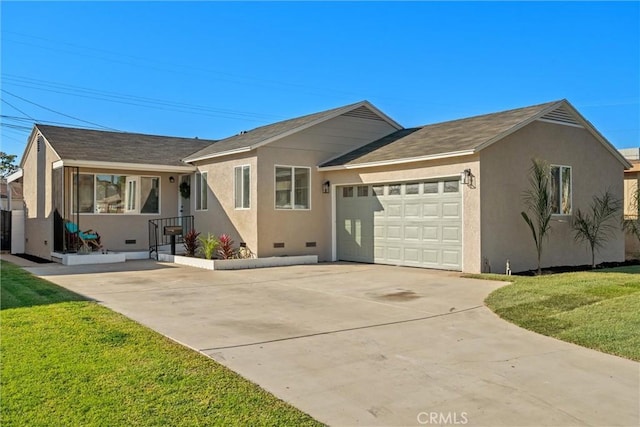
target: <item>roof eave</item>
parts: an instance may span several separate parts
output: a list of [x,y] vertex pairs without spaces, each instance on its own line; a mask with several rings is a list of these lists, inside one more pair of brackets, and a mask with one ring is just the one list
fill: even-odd
[[181,160],[184,162],[191,163],[204,160],[236,154],[248,152],[254,149],[250,146],[248,147],[244,147],[239,149],[229,150],[217,153],[196,157],[187,157]]
[[95,161],[68,159],[64,159],[53,162],[53,170],[64,166],[115,170],[130,170],[150,172],[184,172],[188,173],[196,171],[195,166],[186,164],[184,166],[176,165],[167,165],[149,164],[135,163],[113,162]]
[[22,168],[18,168],[16,171],[6,176],[7,183],[10,183],[22,178],[23,174],[23,170]]
[[467,156],[476,154],[476,150],[470,149],[472,150],[465,150],[453,152],[442,153],[424,156],[408,158],[370,162],[332,166],[328,166],[324,167],[320,166],[317,167],[318,171],[328,171],[343,170],[364,168],[377,167],[390,166],[402,164],[434,160]]

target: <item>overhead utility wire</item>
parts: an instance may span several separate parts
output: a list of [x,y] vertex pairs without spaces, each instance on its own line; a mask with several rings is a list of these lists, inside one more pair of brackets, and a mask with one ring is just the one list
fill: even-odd
[[[28,114],[23,111],[17,107],[13,105],[4,99],[1,99],[2,101],[3,102],[11,107],[17,111],[23,114],[33,121],[35,121],[35,119]],[[4,115],[3,117],[5,117]]]
[[3,92],[9,95],[19,99],[30,104],[34,105],[51,112],[85,123],[100,127],[100,128],[115,131],[120,131],[117,129],[101,125],[97,123],[88,121],[66,114],[52,109],[19,96],[12,93],[4,89],[0,89]]
[[194,114],[198,114],[206,116],[231,118],[265,123],[277,119],[281,119],[284,117],[271,114],[254,113],[236,110],[216,108],[171,101],[97,90],[41,80],[24,78],[16,78],[10,75],[4,74],[3,78],[5,85],[22,87],[56,93],[129,105]]

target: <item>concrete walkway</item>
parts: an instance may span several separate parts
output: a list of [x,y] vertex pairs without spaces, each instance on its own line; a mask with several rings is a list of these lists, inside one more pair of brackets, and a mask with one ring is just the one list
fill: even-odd
[[528,332],[498,318],[482,304],[485,297],[503,283],[458,278],[458,274],[397,267],[350,264],[325,264],[255,270],[215,272],[146,261],[136,261],[123,264],[72,267],[50,265],[27,268],[34,273],[93,299],[207,355],[316,418],[331,425],[431,425],[462,424],[478,426],[637,426],[640,422],[640,364]]

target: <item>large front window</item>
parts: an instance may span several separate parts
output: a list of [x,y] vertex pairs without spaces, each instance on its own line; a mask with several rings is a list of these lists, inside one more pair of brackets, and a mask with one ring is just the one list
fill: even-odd
[[275,182],[275,205],[276,209],[310,209],[310,168],[304,167],[277,166],[275,172],[276,177]]
[[120,214],[124,213],[131,214],[160,214],[160,177],[149,177],[101,174],[82,174],[74,176],[74,184],[77,189],[78,198],[73,197],[73,211],[81,213],[114,214]]
[[570,215],[572,211],[572,188],[571,167],[567,166],[551,166],[551,199],[552,213],[559,215]]

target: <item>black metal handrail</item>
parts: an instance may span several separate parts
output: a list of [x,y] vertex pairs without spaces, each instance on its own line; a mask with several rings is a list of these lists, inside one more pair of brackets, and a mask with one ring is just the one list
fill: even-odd
[[149,258],[155,257],[156,261],[158,258],[158,246],[170,245],[171,241],[171,235],[165,235],[164,230],[166,226],[181,226],[183,231],[181,235],[175,235],[176,243],[184,243],[183,237],[194,228],[194,216],[177,216],[179,217],[162,218],[149,220]]

